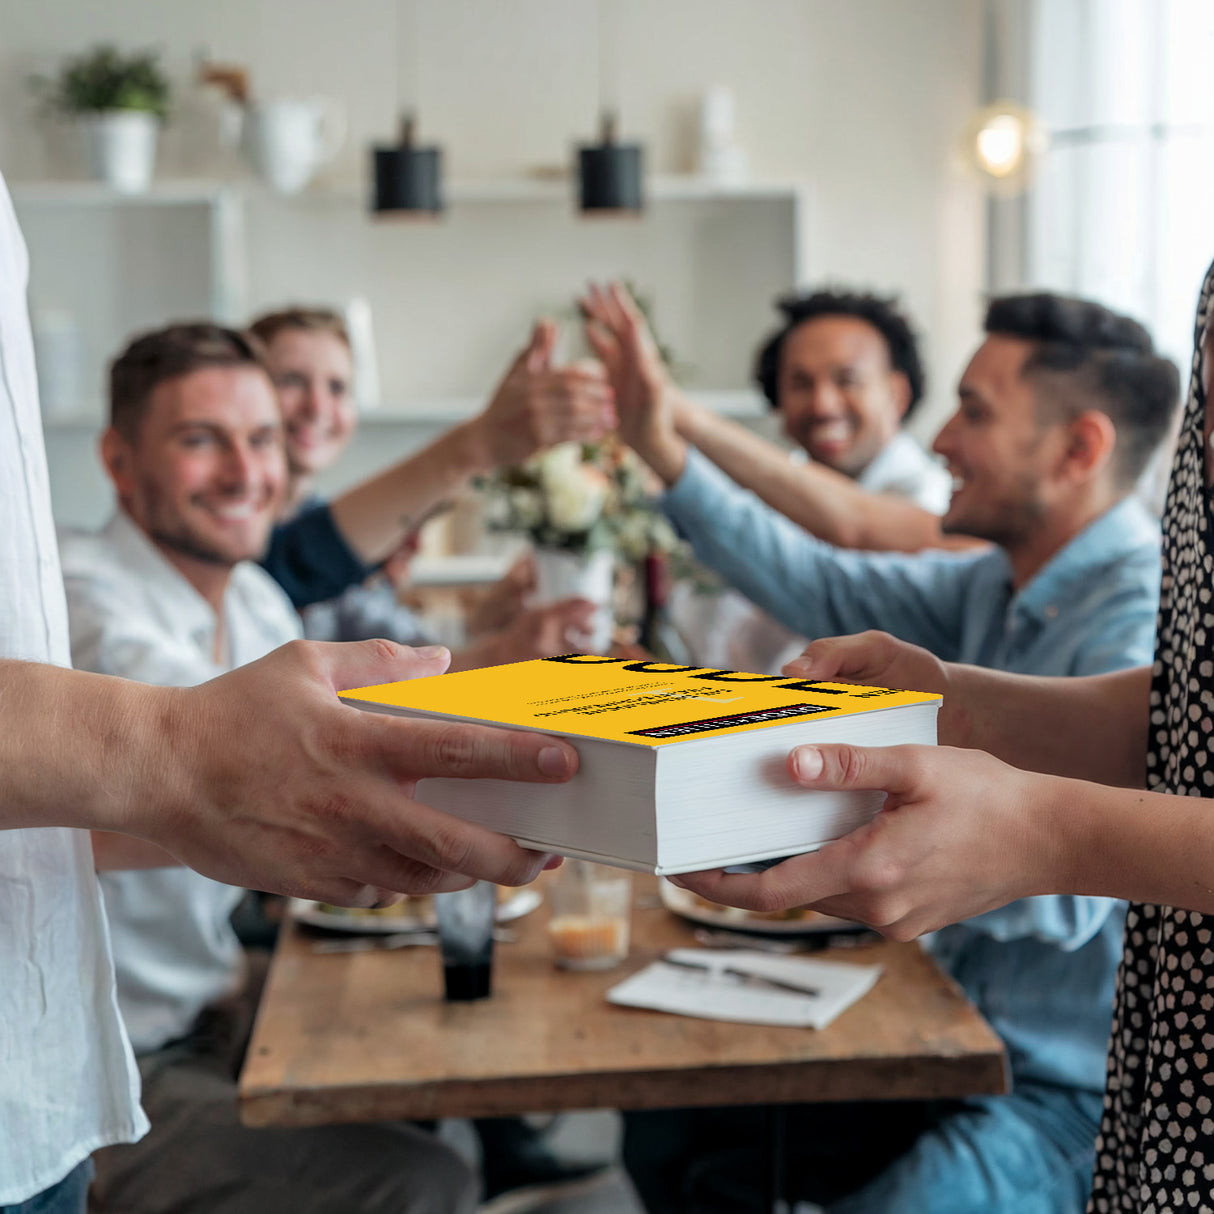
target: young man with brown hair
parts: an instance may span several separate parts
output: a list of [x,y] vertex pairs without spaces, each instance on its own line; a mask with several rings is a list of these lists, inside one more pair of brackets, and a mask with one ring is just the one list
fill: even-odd
[[[258,343],[237,331],[199,324],[172,326],[134,340],[111,367],[111,422],[102,439],[102,457],[117,495],[117,511],[99,534],[65,534],[62,550],[74,663],[80,668],[168,686],[189,687],[256,660],[300,635],[298,616],[274,581],[256,564],[281,507],[287,474],[278,401]],[[94,848],[113,946],[119,1006],[138,1059],[151,1131],[140,1143],[99,1151],[91,1201],[95,1212],[141,1209],[262,1211],[269,1205],[300,1211],[471,1211],[478,1197],[475,1177],[457,1155],[431,1135],[405,1124],[256,1131],[239,1124],[235,1082],[260,988],[229,921],[243,891],[176,865],[170,855],[148,848],[139,856],[117,835],[95,834]]]

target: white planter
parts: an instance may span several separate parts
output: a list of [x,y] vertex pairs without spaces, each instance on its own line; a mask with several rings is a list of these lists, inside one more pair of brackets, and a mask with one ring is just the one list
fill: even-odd
[[583,556],[560,549],[537,548],[535,552],[536,588],[532,601],[534,605],[544,605],[574,597],[587,599],[596,604],[590,633],[585,642],[585,649],[604,654],[611,645],[613,623],[612,602],[614,573],[614,554],[609,550],[601,550]]
[[90,170],[93,177],[104,181],[117,191],[124,194],[139,194],[148,191],[154,173],[157,141],[160,122],[156,115],[145,111],[115,110],[80,116],[79,122],[85,138]]

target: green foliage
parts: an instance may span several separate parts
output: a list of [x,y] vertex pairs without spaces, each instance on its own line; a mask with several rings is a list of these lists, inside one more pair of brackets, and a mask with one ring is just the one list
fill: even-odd
[[72,115],[117,110],[149,111],[163,120],[168,112],[171,90],[167,77],[159,65],[157,52],[151,51],[124,53],[111,45],[99,45],[65,62],[56,79],[34,78],[30,84],[49,107],[59,112]]

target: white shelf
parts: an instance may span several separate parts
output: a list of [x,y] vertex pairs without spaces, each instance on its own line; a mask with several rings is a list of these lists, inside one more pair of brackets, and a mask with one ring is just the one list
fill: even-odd
[[[407,427],[446,427],[470,419],[485,407],[486,397],[437,398],[382,406],[363,411],[359,421],[364,426]],[[726,417],[741,419],[762,417],[769,411],[766,402],[758,392],[747,389],[725,390],[701,390],[690,388],[686,392],[691,398]],[[102,405],[97,404],[69,414],[44,416],[44,428],[48,430],[99,430],[105,426],[106,410]]]
[[[690,174],[668,174],[647,176],[643,186],[646,202],[778,199],[794,201],[805,197],[806,184],[792,181],[752,181],[724,183]],[[444,195],[448,205],[503,203],[539,203],[576,205],[576,182],[570,177],[505,177],[452,179],[444,183]],[[319,182],[296,197],[300,199],[362,199],[368,196],[369,185],[361,180]]]
[[[41,180],[9,183],[12,196],[17,203],[45,205],[168,205],[211,203],[223,195],[235,191],[265,194],[287,204],[331,200],[365,199],[370,187],[364,180],[320,181],[296,195],[276,196],[253,177],[228,180],[197,178],[155,180],[147,193],[134,195],[121,194],[102,182],[89,180]],[[795,200],[805,196],[806,184],[792,181],[752,181],[724,183],[689,174],[654,175],[645,179],[646,201],[750,200],[773,199]],[[507,177],[452,179],[443,185],[448,205],[503,203],[574,203],[575,185],[571,178]]]
[[18,181],[9,183],[11,195],[16,205],[81,205],[85,206],[144,205],[212,205],[238,188],[238,183],[221,181],[217,179],[162,179],[154,181],[146,193],[130,195],[118,192],[104,182],[89,180],[58,180]]

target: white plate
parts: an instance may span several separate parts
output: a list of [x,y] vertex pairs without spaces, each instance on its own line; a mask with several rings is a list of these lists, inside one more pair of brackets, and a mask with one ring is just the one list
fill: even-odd
[[[427,900],[418,907],[408,901],[398,908],[402,913],[365,915],[342,913],[324,909],[318,902],[295,898],[291,899],[289,913],[298,921],[312,926],[336,931],[359,934],[394,934],[404,932],[433,930],[436,925],[432,903]],[[499,924],[528,915],[542,903],[542,895],[538,890],[523,887],[497,906],[496,919]]]
[[863,930],[863,924],[809,910],[800,912],[799,917],[787,919],[760,918],[741,908],[707,905],[689,891],[674,885],[663,878],[659,880],[659,893],[664,906],[673,912],[692,921],[706,926],[766,935],[797,935],[858,930]]

